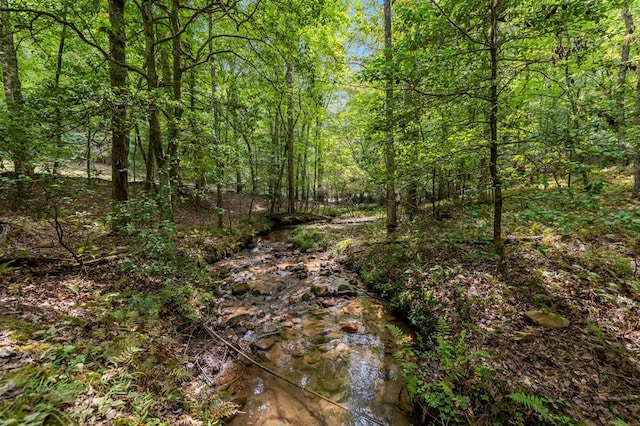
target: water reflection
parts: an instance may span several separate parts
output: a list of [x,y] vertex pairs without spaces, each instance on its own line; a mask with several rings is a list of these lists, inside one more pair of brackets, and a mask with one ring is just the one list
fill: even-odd
[[[295,253],[284,241],[262,241],[256,250],[247,250],[220,264],[229,272],[223,283],[231,294],[232,286],[247,283],[245,292],[226,297],[218,314],[220,327],[227,327],[228,333],[237,335],[236,343],[250,347],[253,358],[300,386],[295,387],[255,367],[247,367],[243,378],[228,389],[244,403],[241,413],[231,421],[230,425],[342,425],[365,426],[382,424],[403,426],[412,424],[410,415],[411,405],[401,382],[393,380],[399,369],[390,355],[392,340],[384,325],[395,318],[384,306],[366,296],[366,292],[355,276],[334,263],[328,252],[308,254]],[[303,388],[315,391],[343,406],[346,410],[305,392]]]

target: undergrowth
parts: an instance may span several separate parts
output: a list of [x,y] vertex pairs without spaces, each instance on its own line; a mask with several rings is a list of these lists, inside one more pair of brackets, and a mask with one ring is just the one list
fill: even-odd
[[[628,316],[637,309],[640,291],[637,263],[639,257],[640,205],[627,194],[630,188],[605,183],[589,189],[574,188],[561,190],[532,188],[509,192],[506,197],[503,223],[509,271],[507,279],[498,274],[491,244],[492,211],[489,205],[470,202],[443,203],[452,216],[438,221],[425,214],[410,223],[404,222],[392,237],[386,236],[382,220],[363,237],[364,242],[349,242],[360,249],[344,251],[347,264],[358,272],[367,286],[385,299],[415,327],[417,341],[410,341],[398,328],[389,327],[400,344],[396,355],[404,372],[408,390],[425,422],[436,424],[499,424],[522,425],[534,424],[573,425],[594,417],[583,407],[575,407],[554,393],[560,386],[536,387],[509,376],[521,365],[513,362],[506,371],[500,369],[513,350],[526,362],[527,345],[513,339],[526,325],[520,312],[529,309],[545,309],[580,318],[575,309],[589,309],[590,317],[611,306]],[[611,334],[604,336],[591,336],[585,345],[602,347],[604,351],[618,350],[625,357],[633,358]],[[630,418],[631,409],[622,415],[623,407],[602,408],[611,424],[622,424]],[[611,330],[610,324],[597,315],[590,328]],[[537,342],[552,354],[562,342],[552,340]],[[572,353],[566,368],[576,368],[577,361]],[[565,360],[557,361],[556,369],[561,373]],[[588,301],[573,300],[578,293]],[[493,347],[497,341],[505,347]],[[536,376],[543,383],[547,378]]]
[[323,233],[319,230],[311,227],[297,227],[292,233],[289,239],[293,244],[294,246],[302,251],[306,251],[311,250],[316,248],[325,241],[325,237]]
[[[198,374],[184,356],[184,340],[197,330],[202,318],[211,313],[217,282],[207,270],[207,254],[201,253],[197,243],[205,239],[210,240],[211,260],[243,246],[256,232],[248,225],[232,230],[219,230],[213,227],[188,234],[178,230],[174,222],[162,219],[161,213],[164,209],[154,197],[141,195],[120,206],[105,223],[125,224],[118,238],[128,247],[121,261],[111,266],[112,282],[101,291],[94,291],[90,301],[81,309],[87,312],[81,317],[65,317],[62,327],[44,327],[38,324],[24,321],[17,327],[10,325],[12,345],[37,360],[33,365],[25,365],[0,378],[0,426],[19,426],[89,424],[138,425],[172,425],[163,412],[185,412],[185,424],[218,426],[221,420],[238,413],[238,405],[210,392],[205,401],[195,401],[184,386]],[[11,268],[2,266],[2,274],[12,274]],[[66,227],[67,220],[60,217],[60,223]],[[1,321],[0,327],[5,328],[6,321]],[[189,239],[195,235],[195,243]]]

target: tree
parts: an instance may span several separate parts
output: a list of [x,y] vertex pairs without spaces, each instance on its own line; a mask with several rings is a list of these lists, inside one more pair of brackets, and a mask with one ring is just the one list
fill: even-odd
[[[19,73],[17,57],[14,41],[14,31],[9,11],[1,11],[0,16],[0,62],[2,66],[5,100],[7,108],[7,124],[8,129],[7,136],[11,139],[4,142],[9,144],[8,149],[14,164],[14,171],[19,180],[26,175],[31,175],[33,171],[26,139],[23,120],[23,110],[24,102],[22,94],[22,87]],[[0,8],[7,9],[7,0],[0,0]]]
[[129,140],[127,122],[127,110],[126,106],[127,90],[126,45],[125,18],[125,0],[109,0],[109,20],[111,27],[109,33],[110,59],[109,66],[110,82],[113,96],[111,117],[112,146],[111,150],[112,164],[112,196],[115,201],[121,202],[128,200],[128,168]]
[[394,231],[397,227],[396,197],[395,190],[395,152],[393,130],[393,85],[394,78],[391,72],[393,59],[392,54],[392,31],[391,8],[391,0],[384,0],[384,46],[385,52],[384,56],[387,63],[387,70],[385,93],[385,107],[386,133],[385,156],[386,182],[386,204],[387,214],[386,225],[389,232]]

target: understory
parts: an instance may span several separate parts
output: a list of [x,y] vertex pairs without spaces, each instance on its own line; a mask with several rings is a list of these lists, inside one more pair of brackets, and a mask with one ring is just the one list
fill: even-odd
[[[395,234],[387,236],[382,219],[328,231],[308,225],[293,234],[291,244],[299,250],[329,250],[345,265],[358,271],[367,286],[412,323],[414,334],[389,326],[399,343],[396,354],[419,416],[428,424],[633,424],[640,415],[640,329],[638,311],[640,284],[637,268],[640,205],[626,196],[630,182],[621,177],[596,192],[579,189],[520,189],[507,195],[505,222],[509,273],[501,277],[489,240],[491,208],[474,202],[442,204],[448,219],[435,220],[424,210],[413,221],[405,220]],[[7,232],[0,261],[0,420],[1,426],[52,424],[179,425],[219,425],[241,409],[227,389],[229,383],[212,383],[199,362],[205,350],[200,343],[209,339],[200,319],[214,312],[213,301],[222,278],[211,273],[210,264],[241,247],[270,225],[246,206],[263,204],[228,193],[226,203],[233,206],[220,229],[214,207],[184,200],[175,221],[162,220],[156,200],[140,195],[108,220],[126,219],[130,225],[126,234],[113,236],[103,215],[109,204],[106,184],[89,189],[64,182],[57,197],[33,198],[22,210],[3,213],[0,220]],[[550,329],[530,323],[523,314],[534,309],[571,321],[569,327]],[[367,213],[350,208],[331,212],[353,218]],[[211,340],[206,343],[210,349],[221,343]]]

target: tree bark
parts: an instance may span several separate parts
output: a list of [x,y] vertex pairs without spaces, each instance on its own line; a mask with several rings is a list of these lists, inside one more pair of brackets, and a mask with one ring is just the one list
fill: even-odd
[[323,156],[322,147],[320,139],[321,131],[321,125],[319,117],[316,115],[315,126],[315,135],[314,137],[315,141],[314,176],[313,197],[315,202],[324,201],[323,188],[322,190],[323,180]]
[[[634,165],[634,174],[633,195],[638,198],[640,198],[640,144],[637,139],[635,142]],[[640,66],[636,66],[637,80],[636,91],[635,106],[635,125],[640,128]],[[638,50],[640,54],[640,47]]]
[[[58,45],[56,65],[56,70],[54,78],[54,86],[56,90],[56,95],[60,95],[60,78],[62,73],[64,49],[65,45],[67,27],[63,24],[61,31],[60,39]],[[61,110],[58,102],[56,102],[54,114],[55,114],[55,119],[54,140],[57,148],[61,149],[63,144],[62,141],[63,126],[62,119],[63,119]],[[58,173],[59,165],[58,156],[60,152],[56,152],[54,158],[53,169],[52,171],[54,175]]]
[[151,101],[149,105],[148,117],[149,137],[147,157],[145,162],[146,172],[144,190],[149,191],[154,184],[155,170],[156,164],[159,169],[163,169],[165,165],[165,160],[162,143],[162,138],[160,122],[160,107],[155,99],[156,93],[155,93],[159,86],[159,80],[157,71],[156,54],[156,40],[155,21],[153,13],[153,4],[156,0],[143,0],[142,5],[142,14],[145,39],[145,59],[147,86]]
[[295,213],[295,184],[294,161],[294,115],[293,106],[294,102],[293,93],[293,79],[292,66],[289,64],[286,65],[286,77],[288,104],[287,107],[287,134],[286,141],[287,163],[287,182],[288,186],[287,209],[287,213]]
[[502,210],[503,206],[502,183],[499,173],[498,162],[498,123],[499,101],[498,82],[499,60],[498,54],[500,47],[499,18],[499,12],[501,8],[501,0],[491,0],[490,7],[491,21],[489,46],[491,83],[488,96],[490,104],[489,116],[490,146],[490,172],[494,194],[493,246],[498,257],[498,267],[501,273],[506,274],[506,267],[504,247],[504,242],[502,238]]
[[626,32],[625,35],[621,50],[621,59],[618,76],[618,82],[615,95],[616,103],[620,113],[620,123],[624,122],[626,113],[624,105],[625,101],[624,96],[625,92],[626,74],[629,69],[629,61],[631,41],[634,31],[634,26],[632,16],[628,6],[625,6],[622,10],[621,14],[625,27]]
[[[386,226],[388,232],[393,232],[397,227],[397,213],[395,187],[395,151],[393,131],[393,76],[389,70],[388,72],[385,90],[385,113],[386,129],[385,158],[386,180]],[[387,67],[391,67],[392,57],[392,36],[391,13],[391,0],[384,0],[384,29],[385,59]]]
[[[209,63],[210,86],[211,92],[211,105],[213,112],[213,142],[216,147],[220,147],[221,143],[221,131],[220,108],[218,96],[218,91],[216,65],[215,58],[212,57]],[[217,227],[223,229],[223,220],[224,216],[223,205],[222,182],[224,175],[225,162],[220,157],[220,152],[219,148],[216,152],[216,199]],[[210,12],[208,15],[208,35],[209,37],[208,50],[209,56],[213,55],[214,50],[213,41],[213,18]]]
[[178,173],[179,168],[178,147],[178,141],[180,134],[180,123],[183,112],[182,101],[182,79],[183,71],[182,67],[181,36],[179,24],[179,16],[180,0],[172,0],[169,12],[169,23],[172,39],[172,48],[171,52],[172,62],[171,73],[172,77],[171,92],[174,105],[169,108],[167,158],[168,163],[169,197],[170,212],[172,217],[176,201]]
[[[17,177],[32,174],[32,167],[29,160],[28,148],[25,134],[22,127],[24,123],[21,117],[23,110],[23,100],[21,88],[21,81],[19,77],[17,56],[13,36],[14,31],[9,12],[0,12],[0,62],[2,66],[5,99],[10,119],[10,124],[12,140],[9,149],[14,165],[14,170]],[[7,0],[0,0],[0,8],[8,8]],[[22,192],[20,183],[18,185],[18,193]]]
[[126,95],[127,91],[127,69],[121,65],[127,62],[125,53],[126,41],[124,13],[126,0],[109,0],[109,18],[111,29],[109,33],[110,55],[109,70],[111,87],[114,97],[111,115],[112,147],[111,151],[112,161],[112,198],[116,201],[126,201],[128,197],[128,165],[129,139],[127,125]]

